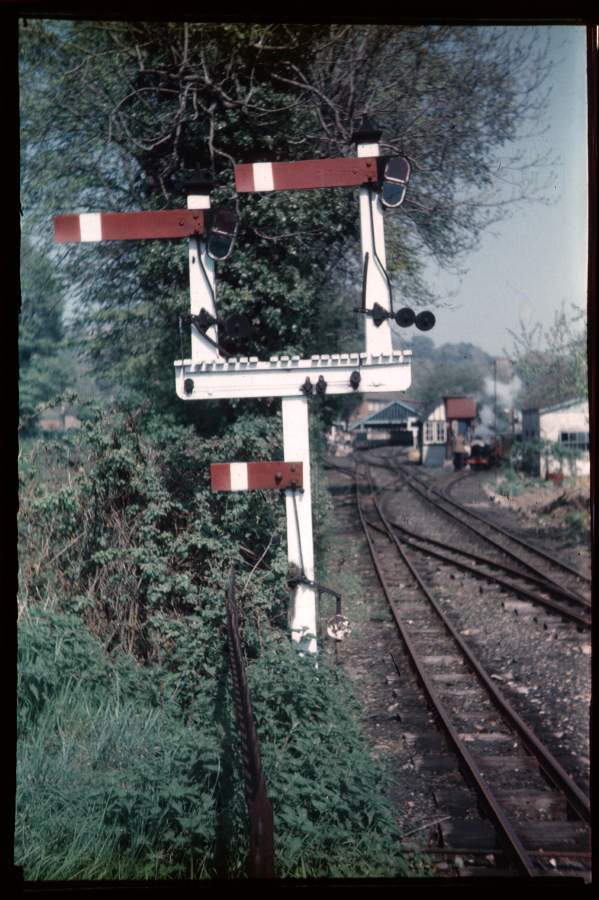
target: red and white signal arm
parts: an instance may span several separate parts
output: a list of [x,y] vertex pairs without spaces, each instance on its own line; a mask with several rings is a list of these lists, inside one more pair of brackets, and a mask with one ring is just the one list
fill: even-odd
[[236,191],[240,193],[284,190],[358,186],[370,183],[377,183],[380,179],[380,157],[350,157],[284,162],[239,164],[234,167],[235,171]]
[[265,461],[267,462],[253,462],[215,463],[211,464],[211,487],[213,491],[239,491],[296,488],[301,489],[303,485],[303,463],[299,462]]
[[195,235],[202,236],[206,234],[206,223],[204,211],[197,209],[184,209],[141,212],[115,213],[92,213],[54,216],[55,242],[90,242],[116,240],[129,240],[191,237]]

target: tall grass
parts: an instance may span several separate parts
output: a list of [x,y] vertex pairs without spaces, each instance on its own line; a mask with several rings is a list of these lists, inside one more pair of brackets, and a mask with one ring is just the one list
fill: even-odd
[[[192,431],[158,423],[153,431],[137,432],[134,418],[102,414],[97,423],[88,423],[76,442],[54,447],[50,481],[39,468],[45,455],[38,445],[22,463],[18,694],[18,768],[15,858],[29,880],[237,877],[245,874],[248,834],[239,743],[234,717],[224,631],[224,582],[231,561],[240,573],[240,617],[266,778],[274,812],[276,872],[282,877],[394,876],[404,870],[392,810],[383,795],[381,770],[368,755],[347,685],[321,660],[318,668],[293,650],[288,631],[284,507],[273,494],[211,495],[208,475],[211,458],[268,458],[277,439],[277,424],[252,417],[237,421],[220,443],[199,439]],[[327,498],[322,491],[318,504],[326,535]],[[270,546],[265,563],[254,565]]]
[[[75,618],[47,611],[19,623],[19,705],[15,861],[24,868],[27,880],[182,877],[209,875],[205,861],[211,857],[214,840],[214,799],[219,769],[218,744],[214,726],[192,731],[181,720],[172,699],[161,697],[149,673],[122,657],[115,663],[102,658],[102,649]],[[41,690],[40,669],[53,674]],[[76,658],[70,652],[73,637],[81,640]]]

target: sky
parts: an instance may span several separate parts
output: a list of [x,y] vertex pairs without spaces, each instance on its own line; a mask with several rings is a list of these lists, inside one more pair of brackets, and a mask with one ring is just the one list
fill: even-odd
[[[513,344],[509,330],[518,332],[520,317],[529,325],[539,321],[549,326],[563,301],[568,311],[571,303],[586,309],[587,283],[587,133],[586,38],[584,26],[550,26],[550,53],[554,63],[550,77],[552,91],[537,131],[549,128],[543,136],[521,142],[531,153],[551,147],[559,159],[549,191],[552,204],[548,206],[531,203],[515,208],[511,215],[485,232],[478,249],[461,260],[461,267],[467,270],[463,277],[452,276],[431,263],[426,270],[427,281],[436,294],[443,298],[455,293],[449,302],[456,308],[436,310],[437,324],[427,335],[439,346],[446,342],[472,342],[493,355],[509,354]],[[544,36],[548,28],[538,28]]]

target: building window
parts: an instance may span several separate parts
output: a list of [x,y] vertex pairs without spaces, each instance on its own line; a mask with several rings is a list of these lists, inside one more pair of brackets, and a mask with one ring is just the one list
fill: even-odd
[[445,443],[446,439],[446,423],[443,421],[428,421],[424,423],[424,442],[428,444],[437,443]]
[[589,432],[584,432],[580,433],[576,432],[560,432],[560,443],[567,448],[579,451],[584,450],[589,451]]

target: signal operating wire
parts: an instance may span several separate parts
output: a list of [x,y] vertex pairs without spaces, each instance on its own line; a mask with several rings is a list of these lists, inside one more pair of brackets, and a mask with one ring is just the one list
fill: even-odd
[[215,315],[217,315],[216,310],[216,298],[215,293],[202,259],[201,244],[199,236],[195,236],[196,250],[199,264],[206,284],[209,290],[215,310]]
[[379,268],[386,280],[389,296],[391,314],[393,317],[394,312],[393,305],[393,296],[391,282],[388,274],[377,253],[376,248],[372,204],[372,189],[370,184],[368,184],[368,204],[373,256],[378,265]]
[[298,512],[297,508],[296,491],[295,487],[292,487],[291,490],[297,534],[299,555],[300,559],[300,573],[302,578],[305,578],[305,572],[303,555],[301,543],[301,535]]

